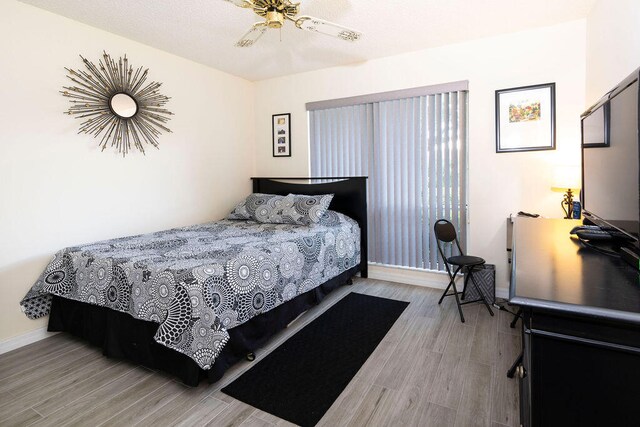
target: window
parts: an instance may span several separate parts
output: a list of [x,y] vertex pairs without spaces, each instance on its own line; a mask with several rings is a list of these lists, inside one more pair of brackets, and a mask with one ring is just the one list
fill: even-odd
[[432,230],[436,219],[447,218],[456,226],[463,248],[465,239],[466,213],[467,82],[458,82],[447,85],[308,104],[310,132],[311,172],[313,176],[339,176],[368,175],[369,233],[369,261],[379,264],[441,271],[444,267],[438,256],[436,242]]

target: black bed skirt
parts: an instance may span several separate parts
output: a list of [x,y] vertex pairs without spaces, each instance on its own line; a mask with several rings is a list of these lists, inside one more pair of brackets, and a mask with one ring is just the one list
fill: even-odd
[[333,290],[349,281],[358,272],[358,267],[354,267],[316,288],[298,296],[290,301],[256,317],[245,323],[229,330],[230,339],[210,370],[203,370],[190,357],[161,345],[153,339],[158,327],[157,323],[136,319],[127,314],[102,307],[54,296],[49,319],[48,330],[53,332],[64,331],[89,341],[92,344],[101,347],[106,357],[123,358],[155,370],[161,370],[178,377],[188,386],[195,386],[205,377],[210,383],[218,381],[229,367],[264,345],[269,338],[284,328],[301,313],[318,304]]

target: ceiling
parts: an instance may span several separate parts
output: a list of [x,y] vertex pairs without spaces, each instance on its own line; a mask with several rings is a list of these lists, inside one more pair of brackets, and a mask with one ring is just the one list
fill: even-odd
[[291,22],[287,22],[282,30],[270,30],[251,48],[235,48],[234,43],[260,18],[248,9],[243,9],[223,0],[21,0],[23,2],[192,60],[252,81],[346,64],[495,35],[557,24],[586,17],[596,0],[430,0],[301,0],[301,15],[309,15],[331,21],[364,32],[363,38],[359,42],[349,43],[335,38],[296,29]]

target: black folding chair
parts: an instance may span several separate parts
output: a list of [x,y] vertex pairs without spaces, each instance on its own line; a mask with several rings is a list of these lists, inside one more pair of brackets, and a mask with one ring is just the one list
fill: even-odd
[[[460,246],[455,228],[451,222],[444,219],[439,219],[434,226],[434,232],[437,242],[439,252],[444,262],[450,281],[439,301],[440,305],[446,296],[455,296],[456,302],[462,323],[466,322],[465,321],[462,309],[462,305],[478,302],[483,302],[492,317],[494,314],[488,302],[481,289],[477,284],[473,274],[474,269],[481,267],[485,264],[485,260],[480,257],[465,255]],[[480,298],[470,301],[460,302],[459,293],[455,283],[456,276],[461,271],[465,276],[464,285],[461,299],[464,300],[469,280],[470,279]],[[446,257],[443,247],[445,244],[449,244],[453,247],[454,242],[460,255]],[[455,270],[452,274],[450,266],[455,266]],[[448,293],[450,288],[453,288],[453,293]]]

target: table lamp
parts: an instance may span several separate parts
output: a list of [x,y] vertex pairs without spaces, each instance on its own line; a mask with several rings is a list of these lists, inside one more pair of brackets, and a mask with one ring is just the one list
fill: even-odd
[[554,171],[554,178],[551,189],[551,191],[565,193],[562,201],[561,202],[561,206],[565,214],[565,219],[572,219],[573,199],[577,192],[578,193],[581,187],[581,174],[580,167],[576,166],[566,166],[558,168]]

